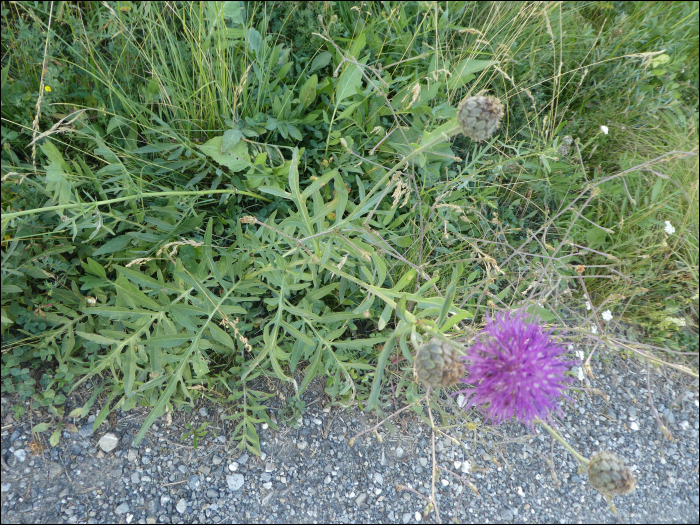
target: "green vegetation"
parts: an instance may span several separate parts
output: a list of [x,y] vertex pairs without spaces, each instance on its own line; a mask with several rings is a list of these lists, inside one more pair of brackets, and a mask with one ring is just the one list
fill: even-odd
[[[239,446],[260,453],[256,424],[275,426],[266,406],[266,377],[295,389],[279,418],[293,425],[304,407],[299,395],[320,375],[331,403],[379,409],[390,395],[412,401],[423,395],[411,372],[410,340],[437,332],[467,341],[478,331],[487,312],[524,307],[575,339],[611,341],[621,321],[639,328],[624,351],[697,374],[698,314],[698,9],[694,2],[505,3],[477,2],[166,2],[22,2],[2,5],[2,389],[35,407],[47,407],[62,425],[66,395],[90,381],[93,396],[72,418],[101,406],[95,428],[115,409],[152,408],[136,443],[158,416],[206,396],[225,404]],[[504,103],[503,123],[492,137],[480,143],[453,132],[460,101],[482,91]],[[206,429],[190,430],[195,443]]]

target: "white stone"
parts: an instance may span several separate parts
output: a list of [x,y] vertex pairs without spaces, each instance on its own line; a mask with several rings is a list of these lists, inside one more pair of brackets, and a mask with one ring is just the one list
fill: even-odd
[[243,474],[233,474],[231,475],[227,475],[226,478],[229,490],[236,491],[240,489],[243,485],[245,480]]
[[236,462],[233,462],[228,466],[229,470],[233,472],[238,470],[239,466],[240,465]]
[[184,498],[180,499],[176,506],[176,511],[177,509],[178,513],[183,514],[187,508],[187,504]]
[[635,431],[639,430],[639,425],[635,422],[630,422],[629,427],[630,425],[631,430]]
[[454,464],[455,469],[458,470],[459,470],[462,465],[462,462],[460,461],[455,461]]
[[119,442],[119,437],[115,434],[111,432],[107,432],[99,441],[98,444],[104,452],[110,452],[116,448]]
[[426,467],[428,462],[428,459],[423,457],[418,459],[421,466],[422,467]]

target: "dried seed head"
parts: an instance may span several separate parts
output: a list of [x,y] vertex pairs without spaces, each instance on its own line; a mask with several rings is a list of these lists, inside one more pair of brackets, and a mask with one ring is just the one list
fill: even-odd
[[466,99],[461,106],[458,115],[458,121],[460,125],[462,133],[473,140],[480,141],[487,139],[497,130],[504,114],[504,110],[503,105],[500,100],[494,97],[486,96],[475,96]]
[[417,351],[414,362],[414,376],[416,380],[427,386],[438,388],[451,386],[457,382],[465,375],[465,367],[455,347],[448,342],[442,341],[436,338],[432,338],[429,342],[422,345]]
[[624,495],[633,491],[637,482],[631,471],[617,455],[611,452],[601,451],[594,455],[591,459],[588,468],[588,475],[591,486],[601,493],[608,495]]

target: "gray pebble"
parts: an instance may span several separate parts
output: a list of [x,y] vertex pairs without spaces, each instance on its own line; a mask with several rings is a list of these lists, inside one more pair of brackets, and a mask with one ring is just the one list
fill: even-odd
[[115,509],[116,514],[124,514],[128,512],[129,512],[129,503],[125,502],[121,504]]
[[22,449],[19,449],[14,451],[14,456],[17,460],[17,461],[21,463],[25,461],[27,456],[26,451]]
[[187,503],[185,499],[183,498],[178,501],[178,502],[176,506],[176,509],[178,513],[183,514],[185,511],[187,507]]
[[238,491],[244,484],[244,477],[242,474],[234,473],[235,474],[227,475],[226,478],[227,484],[230,491]]

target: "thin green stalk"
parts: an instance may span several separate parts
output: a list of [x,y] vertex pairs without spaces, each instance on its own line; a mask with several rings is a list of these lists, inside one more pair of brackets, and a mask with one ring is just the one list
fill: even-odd
[[146,193],[94,202],[84,202],[59,205],[10,213],[3,213],[2,218],[3,221],[8,220],[22,216],[42,213],[52,211],[83,207],[87,208],[97,206],[129,201],[142,198],[157,197],[183,196],[190,195],[228,194],[244,195],[256,198],[267,202],[271,202],[271,200],[251,192],[243,191],[235,189],[226,189],[222,190],[181,191],[158,192]]
[[588,468],[590,461],[579,453],[572,447],[568,443],[559,433],[539,418],[536,422],[542,426],[558,441],[570,452],[579,463]]

